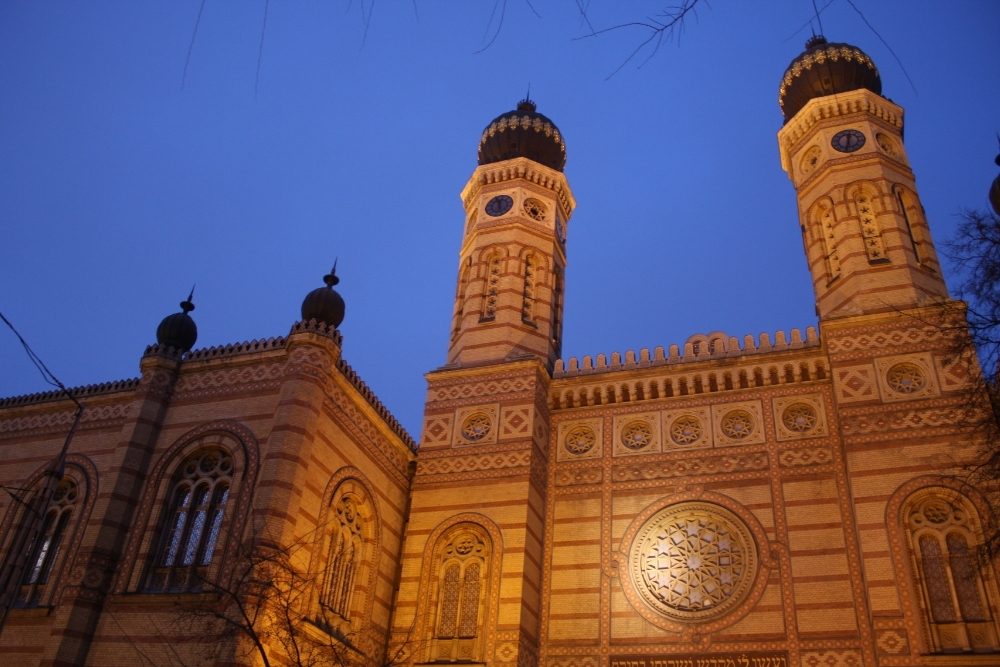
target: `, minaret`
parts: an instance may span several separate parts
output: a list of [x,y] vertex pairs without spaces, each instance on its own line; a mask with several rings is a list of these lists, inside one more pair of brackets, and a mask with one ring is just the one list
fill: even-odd
[[806,42],[806,50],[791,62],[782,79],[778,98],[786,123],[778,134],[781,163],[796,188],[801,227],[816,297],[817,316],[824,319],[904,309],[949,297],[903,144],[903,109],[881,95],[881,80],[875,65],[867,55],[853,45],[829,43],[819,35]]
[[559,356],[566,231],[575,203],[562,170],[566,160],[565,144],[557,127],[526,98],[512,111],[500,115],[485,128],[479,144],[479,164],[461,194],[465,212],[456,299],[446,365],[427,375],[428,391],[417,467],[413,480],[409,523],[406,531],[390,653],[402,649],[407,663],[460,662],[511,666],[536,664],[541,638],[540,624],[549,416],[547,400],[553,362]]
[[545,116],[537,112],[535,103],[525,98],[514,111],[502,114],[484,129],[479,148],[479,165],[460,195],[466,212],[455,306],[447,361],[449,365],[467,366],[494,363],[521,357],[537,357],[550,367],[559,353],[566,232],[575,202],[562,170],[566,160],[565,144],[557,127]]

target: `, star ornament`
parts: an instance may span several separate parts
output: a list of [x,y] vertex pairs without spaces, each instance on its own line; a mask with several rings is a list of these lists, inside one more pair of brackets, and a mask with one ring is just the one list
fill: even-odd
[[810,405],[803,403],[796,403],[786,408],[782,415],[782,421],[785,427],[790,431],[797,433],[807,433],[813,429],[817,423],[817,415],[815,409]]
[[622,430],[620,438],[623,446],[634,451],[642,449],[652,443],[653,437],[653,432],[648,422],[637,420],[626,424]]
[[569,453],[577,455],[581,455],[590,451],[596,445],[596,435],[593,429],[588,426],[578,426],[570,430],[567,434],[564,441],[564,446]]
[[723,417],[721,423],[722,430],[727,437],[734,439],[744,439],[751,435],[755,429],[755,422],[753,416],[744,410],[732,410]]
[[891,389],[899,393],[908,394],[916,393],[922,389],[926,383],[923,371],[919,367],[914,364],[904,362],[893,366],[888,371],[886,375],[886,381]]
[[466,440],[475,442],[483,439],[489,434],[492,428],[492,424],[490,418],[485,414],[477,413],[468,417],[463,424],[462,429],[462,435]]
[[661,615],[677,620],[700,620],[724,613],[738,604],[748,593],[756,576],[757,556],[754,540],[741,520],[724,508],[702,501],[668,507],[654,515],[639,531],[630,549],[630,568],[632,582],[643,601]]

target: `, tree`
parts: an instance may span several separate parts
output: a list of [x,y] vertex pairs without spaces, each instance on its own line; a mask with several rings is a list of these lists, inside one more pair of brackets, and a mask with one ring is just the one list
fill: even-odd
[[391,667],[408,647],[403,645],[386,655],[365,629],[345,630],[343,621],[324,605],[316,603],[317,593],[322,587],[325,573],[311,571],[308,566],[310,536],[284,543],[270,535],[265,521],[251,521],[250,534],[237,548],[229,575],[202,582],[201,590],[214,599],[183,607],[177,621],[190,631],[207,625],[216,629],[221,643],[234,652],[237,662],[300,667]]
[[[967,483],[984,495],[993,508],[1000,507],[1000,175],[993,182],[989,195],[993,211],[966,209],[959,214],[959,223],[955,235],[945,246],[945,252],[958,270],[961,279],[956,290],[957,297],[964,301],[962,317],[947,325],[953,334],[954,356],[977,355],[980,363],[982,381],[971,384],[965,412],[966,426],[980,441],[980,455],[974,465],[967,467]],[[1000,525],[985,526],[984,557],[990,560],[1000,554]],[[1000,167],[1000,155],[995,161]]]
[[[400,662],[410,649],[408,637],[385,653],[378,639],[364,628],[354,630],[326,606],[317,603],[317,594],[322,588],[325,572],[312,572],[308,566],[311,542],[310,535],[284,542],[270,531],[266,520],[250,521],[247,536],[227,558],[229,566],[214,576],[201,579],[194,587],[196,595],[183,596],[174,602],[172,620],[163,628],[151,616],[145,622],[146,641],[141,642],[130,636],[116,619],[117,626],[138,655],[142,664],[151,667],[190,667],[222,661],[242,665],[309,667],[390,667]],[[201,638],[184,649],[174,645],[176,637]]]

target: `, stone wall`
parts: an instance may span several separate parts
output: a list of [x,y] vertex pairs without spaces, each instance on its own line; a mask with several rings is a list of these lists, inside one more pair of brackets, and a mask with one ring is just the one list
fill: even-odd
[[[354,645],[366,665],[468,664],[513,667],[890,667],[1000,665],[998,563],[976,558],[985,531],[996,528],[996,511],[965,480],[984,443],[973,425],[985,415],[972,397],[982,383],[974,353],[955,344],[966,334],[963,303],[950,302],[902,142],[902,109],[867,89],[812,99],[778,133],[782,164],[795,187],[820,326],[737,339],[721,332],[693,336],[681,345],[559,360],[567,228],[575,203],[564,174],[522,157],[479,166],[461,193],[465,215],[447,364],[429,374],[420,449],[342,357],[340,334],[315,321],[295,323],[287,337],[187,352],[152,345],[140,361],[141,378],[71,390],[86,406],[44,530],[53,547],[26,580],[0,641],[2,665],[194,664],[209,656],[217,665],[254,662],[211,623],[179,624],[186,609],[219,601],[189,581],[232,582],[246,542],[288,550],[295,570],[315,584],[294,607],[301,631]],[[74,404],[51,393],[0,400],[0,483],[15,492],[36,487],[73,421]],[[20,504],[0,495],[0,548],[17,524]]]
[[[971,490],[960,488],[961,465],[977,456],[964,413],[976,371],[974,360],[958,357],[949,341],[953,307],[824,321],[822,345],[757,354],[684,355],[671,367],[660,352],[655,367],[645,350],[639,364],[633,354],[575,372],[557,371],[550,390],[551,422],[543,590],[543,663],[557,665],[695,660],[761,660],[760,664],[825,665],[921,665],[941,629],[927,624],[909,531],[921,492],[932,498],[942,489],[953,493],[954,518],[970,536],[990,513]],[[996,646],[996,570],[983,570],[982,595],[991,597],[990,623],[967,623],[950,641],[974,647],[976,631],[983,651]],[[756,386],[724,385],[722,377],[739,377],[747,365],[826,369],[797,377],[781,374]],[[964,655],[947,664],[989,664],[974,656]],[[686,377],[683,395],[675,390]]]
[[[361,549],[341,630],[377,656],[386,643],[415,444],[340,356],[340,334],[316,325],[297,324],[288,337],[190,352],[182,356],[153,346],[142,360],[142,379],[72,390],[87,406],[69,452],[67,474],[73,476],[80,497],[53,571],[38,603],[12,610],[0,642],[5,664],[68,664],[113,665],[140,661],[140,654],[154,660],[203,662],[206,649],[217,659],[226,660],[216,638],[219,628],[178,625],[178,609],[203,600],[204,592],[152,592],[150,565],[157,556],[179,464],[201,451],[216,449],[232,457],[229,493],[207,578],[221,582],[232,571],[242,536],[263,535],[279,544],[295,545],[294,559],[307,571],[325,568],[338,507],[357,507]],[[41,469],[59,452],[76,406],[49,394],[5,400],[0,407],[0,478],[8,488],[31,488]],[[7,494],[0,501],[5,539],[19,509]]]

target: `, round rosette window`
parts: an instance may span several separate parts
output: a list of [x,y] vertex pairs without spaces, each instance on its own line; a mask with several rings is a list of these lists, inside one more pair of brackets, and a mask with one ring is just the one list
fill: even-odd
[[734,513],[714,503],[692,501],[669,506],[650,517],[637,532],[629,553],[629,574],[632,585],[644,604],[664,618],[675,621],[705,621],[726,614],[740,604],[751,593],[758,569],[758,555],[756,543],[748,526]]

